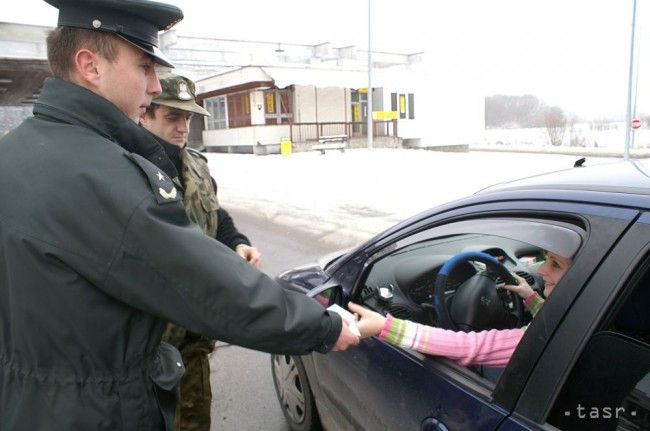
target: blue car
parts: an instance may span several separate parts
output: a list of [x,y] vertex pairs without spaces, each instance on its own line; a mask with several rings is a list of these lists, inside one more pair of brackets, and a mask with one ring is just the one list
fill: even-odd
[[[577,168],[493,186],[469,197],[436,208],[405,221],[351,251],[322,259],[319,263],[290,270],[278,276],[278,281],[287,289],[311,295],[325,307],[335,303],[344,307],[350,300],[385,315],[454,330],[478,331],[529,326],[506,367],[463,366],[445,357],[430,356],[392,345],[373,336],[361,341],[359,346],[343,352],[302,356],[273,355],[270,360],[278,399],[292,430],[423,430],[641,430],[650,428],[650,164],[636,161]],[[573,258],[573,263],[533,320],[516,296],[506,294],[501,287],[516,272],[539,292],[544,290],[544,280],[535,272],[548,251]]]

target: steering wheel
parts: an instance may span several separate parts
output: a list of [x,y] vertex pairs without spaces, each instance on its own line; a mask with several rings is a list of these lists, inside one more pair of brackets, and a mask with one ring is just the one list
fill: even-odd
[[[472,331],[487,329],[503,329],[523,326],[524,318],[523,300],[516,294],[509,295],[502,289],[497,289],[497,277],[507,284],[518,284],[518,282],[506,267],[495,258],[487,254],[479,252],[465,252],[456,255],[446,261],[438,273],[434,284],[433,309],[438,326],[447,329],[455,330]],[[478,261],[483,263],[488,267],[484,270],[478,272],[460,285],[453,296],[447,298],[445,294],[449,275],[461,262]]]

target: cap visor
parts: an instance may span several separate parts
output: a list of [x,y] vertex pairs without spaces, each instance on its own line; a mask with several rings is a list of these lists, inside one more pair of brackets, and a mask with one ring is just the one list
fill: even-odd
[[199,105],[192,101],[183,101],[172,99],[155,99],[151,102],[158,105],[160,105],[178,109],[185,111],[194,113],[205,116],[210,116],[209,112]]
[[158,48],[154,46],[141,44],[131,40],[124,36],[119,34],[115,34],[116,36],[125,41],[149,55],[153,58],[155,62],[164,66],[171,68],[175,67],[171,62]]

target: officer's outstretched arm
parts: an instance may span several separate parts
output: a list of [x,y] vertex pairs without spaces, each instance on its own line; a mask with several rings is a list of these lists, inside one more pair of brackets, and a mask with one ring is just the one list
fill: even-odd
[[100,286],[110,295],[137,308],[179,325],[191,331],[227,342],[270,353],[303,354],[313,351],[327,352],[335,346],[342,350],[353,343],[337,314],[328,312],[314,300],[300,293],[287,291],[218,241],[203,234],[197,226],[189,221],[180,201],[162,203],[153,195],[144,199],[132,215],[119,247],[112,258],[109,271]]

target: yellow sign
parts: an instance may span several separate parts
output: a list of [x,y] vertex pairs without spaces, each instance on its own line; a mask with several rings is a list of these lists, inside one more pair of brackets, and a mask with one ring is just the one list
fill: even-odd
[[275,113],[275,94],[272,92],[268,92],[270,93],[266,93],[265,97],[266,99],[266,113]]
[[368,93],[368,88],[359,88],[358,91],[360,94],[364,94]]
[[373,119],[378,120],[393,120],[398,118],[398,114],[397,111],[374,111],[373,114]]
[[282,139],[280,143],[281,145],[281,155],[284,157],[288,157],[291,155],[292,151],[292,143],[290,139],[285,138],[283,139]]
[[353,104],[353,122],[360,122],[361,120],[361,108],[359,104],[355,104],[354,106]]
[[400,108],[400,112],[401,114],[405,114],[406,112],[406,99],[405,95],[400,95],[399,100]]

